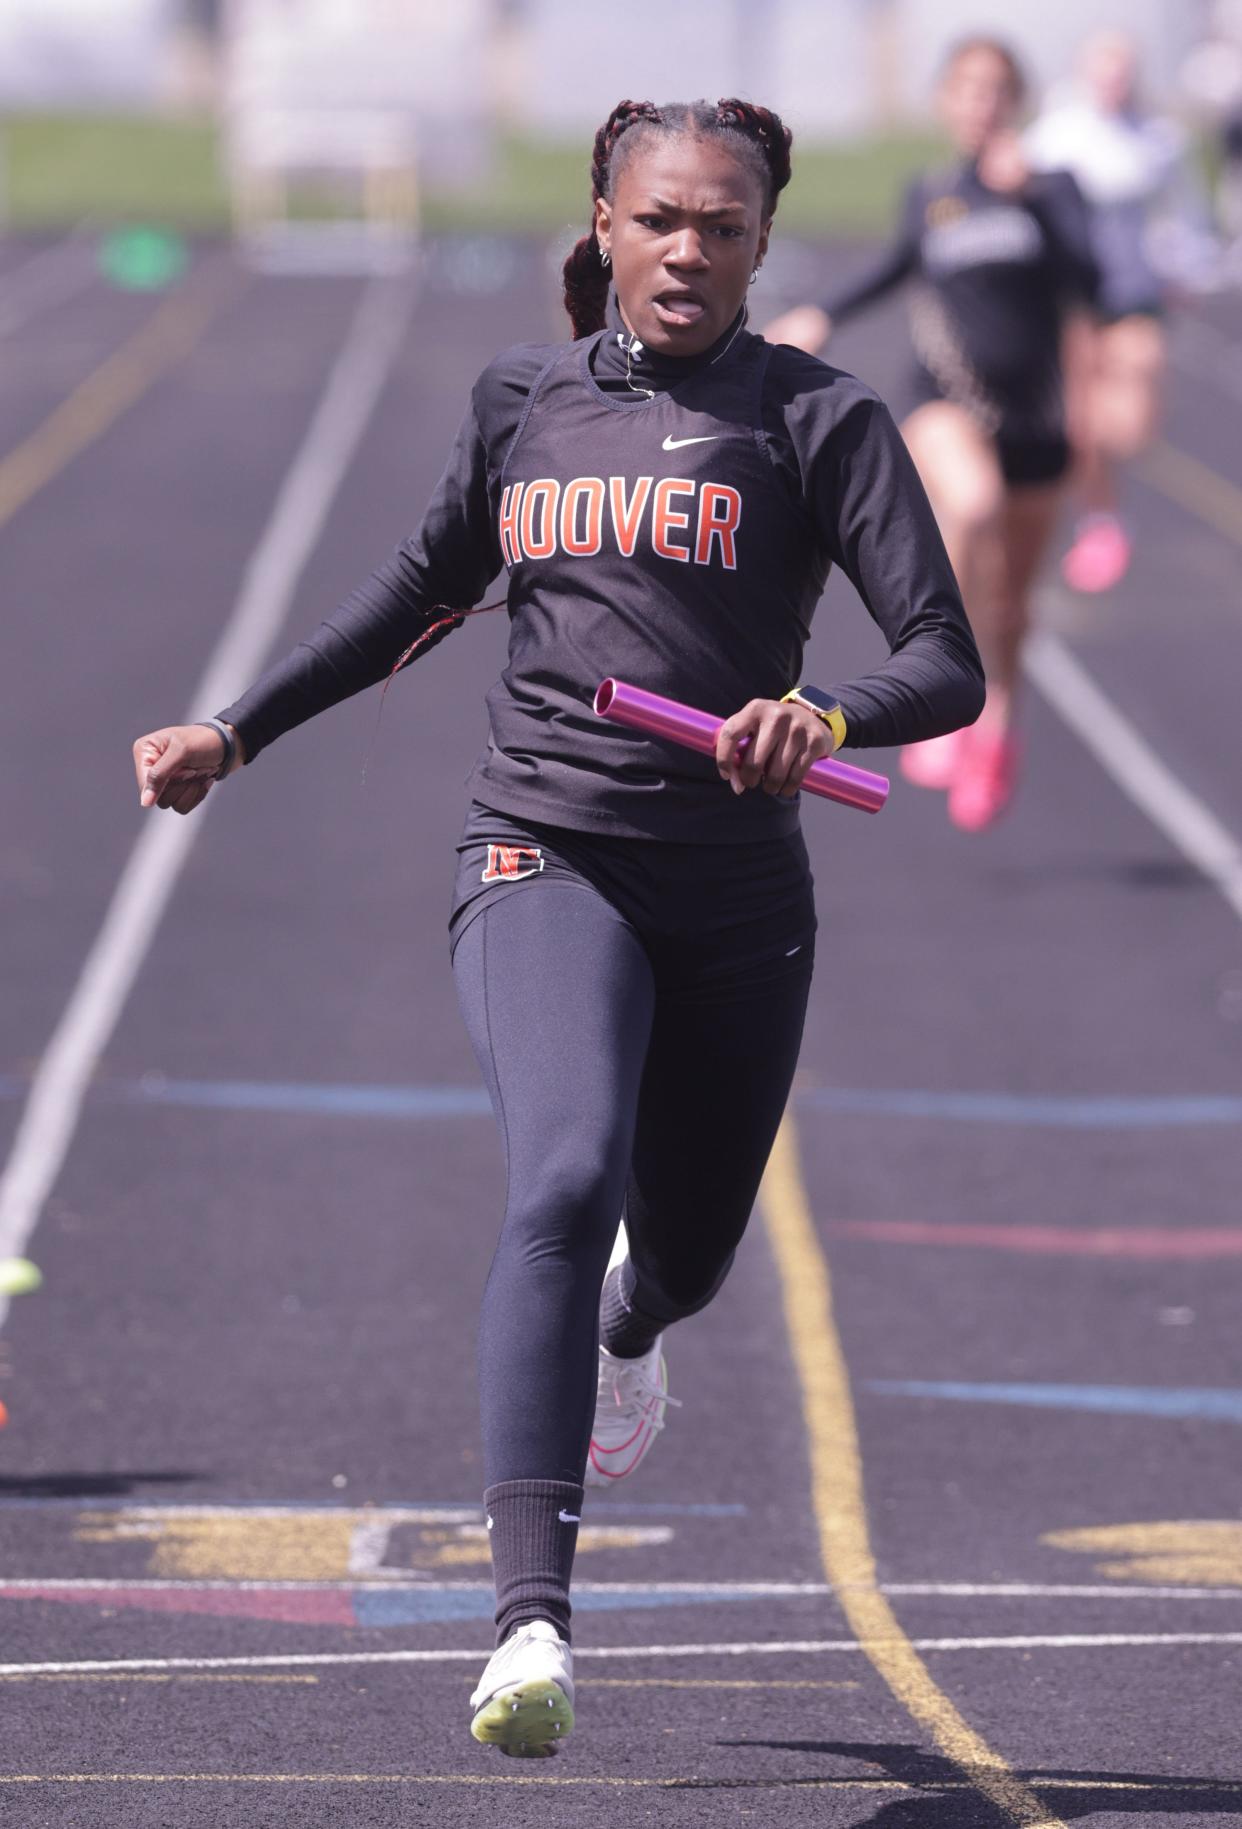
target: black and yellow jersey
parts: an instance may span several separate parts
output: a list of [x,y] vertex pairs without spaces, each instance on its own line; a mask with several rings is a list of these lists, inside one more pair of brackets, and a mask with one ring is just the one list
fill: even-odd
[[1065,171],[1036,174],[1014,191],[999,191],[984,185],[973,162],[964,162],[953,168],[920,176],[906,191],[896,234],[874,265],[824,298],[823,308],[838,325],[902,284],[911,283],[910,328],[917,368],[905,407],[939,396],[962,404],[990,432],[1005,427],[1034,438],[1058,432],[1063,424],[1061,338],[1066,313],[1077,307],[1095,309],[1100,277],[1092,251],[1089,210],[1073,178]]

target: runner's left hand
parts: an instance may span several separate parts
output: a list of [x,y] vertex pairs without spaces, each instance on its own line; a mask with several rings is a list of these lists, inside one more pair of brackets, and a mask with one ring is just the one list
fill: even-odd
[[[835,745],[831,730],[815,713],[798,704],[756,698],[722,724],[716,743],[716,761],[721,777],[738,793],[760,786],[769,794],[792,799],[812,763],[833,753]],[[739,744],[749,739],[739,755]]]

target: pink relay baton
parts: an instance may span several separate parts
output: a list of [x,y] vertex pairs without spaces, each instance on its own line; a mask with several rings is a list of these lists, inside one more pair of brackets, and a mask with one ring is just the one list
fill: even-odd
[[[608,677],[600,685],[594,698],[595,713],[627,726],[673,741],[705,755],[714,755],[717,738],[723,719],[626,683]],[[814,763],[800,785],[807,791],[869,813],[876,813],[884,806],[891,788],[888,778],[828,757]]]

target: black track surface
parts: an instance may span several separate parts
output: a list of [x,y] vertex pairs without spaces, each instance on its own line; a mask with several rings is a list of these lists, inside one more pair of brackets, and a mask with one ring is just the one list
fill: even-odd
[[[469,625],[392,691],[377,739],[371,698],[293,735],[219,794],[129,999],[31,1249],[47,1281],[6,1323],[0,1526],[4,1742],[0,1811],[19,1829],[219,1824],[865,1824],[930,1829],[1003,1822],[946,1763],[856,1650],[627,1657],[623,1649],[850,1639],[830,1595],[653,1596],[664,1583],[822,1583],[800,1404],[773,1261],[757,1224],[718,1304],[670,1340],[672,1383],[685,1405],[634,1487],[592,1507],[582,1580],[629,1584],[625,1605],[578,1615],[581,1678],[578,1734],[554,1764],[514,1768],[467,1738],[465,1701],[489,1643],[485,1596],[455,1589],[461,1618],[350,1624],[353,1590],[481,1581],[472,1329],[500,1206],[499,1156],[452,995],[444,933],[462,791],[505,636],[501,618]],[[795,1115],[854,1386],[874,1547],[904,1630],[917,1640],[1242,1633],[1240,1264],[1228,1240],[1178,1256],[1177,1230],[1237,1227],[1238,1123],[1035,1123],[1039,1105],[946,1118],[934,1101],[948,1092],[1073,1100],[1239,1097],[1242,941],[1239,918],[1032,695],[1026,784],[1008,821],[973,841],[950,831],[938,800],[899,785],[877,821],[813,803],[804,816],[820,886],[821,960]],[[240,274],[195,350],[0,529],[5,610],[0,831],[2,1145],[140,827],[127,746],[139,731],[178,718],[211,650],[358,299],[359,282]],[[971,1724],[1066,1822],[1242,1820],[1237,1645],[1160,1643],[929,1650],[931,1673]],[[1075,603],[1049,582],[1044,612],[1102,687],[1227,826],[1242,832],[1235,734],[1242,647],[1237,540],[1137,478],[1130,484],[1139,537],[1132,577],[1107,600]],[[544,248],[446,241],[427,249],[410,335],[303,581],[281,645],[324,613],[419,514],[477,369],[503,343],[560,335]],[[8,337],[0,391],[10,451],[156,306],[97,284]],[[463,1088],[457,1115],[394,1118],[167,1103],[181,1083]],[[1199,368],[1173,368],[1168,441],[1242,486],[1241,404]],[[877,1223],[1116,1231],[1098,1253],[886,1238]],[[862,664],[876,647],[859,604],[833,584],[807,672],[825,680]],[[1087,1410],[1084,1388],[1234,1393],[1232,1413],[1175,1416]],[[898,319],[864,322],[832,354],[884,390],[902,359]],[[477,1660],[158,1668],[158,1659],[330,1657],[447,1647]],[[1217,347],[1242,354],[1242,307],[1229,298],[1195,308]],[[817,263],[855,256],[789,249],[775,279],[790,298]],[[841,1092],[910,1093],[902,1112],[842,1109]],[[1116,1547],[1058,1547],[1050,1533],[1124,1528]],[[1137,1531],[1210,1519],[1221,1525],[1207,1557],[1181,1532]],[[980,1400],[995,1385],[1059,1387],[1037,1404]],[[915,1381],[976,1387],[955,1399],[879,1388]],[[945,1585],[1091,1589],[1090,1593],[945,1592]],[[200,249],[188,284],[227,255]],[[10,1670],[95,1660],[99,1671]]]

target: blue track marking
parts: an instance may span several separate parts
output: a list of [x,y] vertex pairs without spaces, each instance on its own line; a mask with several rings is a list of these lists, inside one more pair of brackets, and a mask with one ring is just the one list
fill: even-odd
[[406,1085],[324,1084],[235,1081],[187,1081],[148,1079],[116,1087],[112,1094],[132,1102],[245,1112],[254,1111],[390,1119],[433,1119],[490,1115],[491,1107],[484,1088]]
[[1242,1098],[1223,1096],[1073,1097],[981,1093],[819,1088],[801,1090],[796,1099],[805,1108],[847,1114],[1072,1129],[1130,1129],[1206,1125],[1236,1125],[1242,1122]]
[[[794,1097],[801,1108],[844,1115],[1084,1130],[1135,1130],[1242,1125],[1242,1097],[1206,1094],[1132,1097],[1016,1095],[975,1092],[827,1087],[801,1089]],[[491,1108],[483,1087],[169,1079],[154,1074],[138,1080],[100,1083],[91,1095],[97,1100],[227,1111],[400,1120],[488,1116]],[[10,1074],[0,1077],[0,1101],[25,1097],[29,1082]]]
[[1242,1390],[1195,1388],[1168,1389],[1124,1386],[1024,1383],[976,1383],[880,1380],[867,1382],[865,1388],[878,1394],[977,1403],[990,1403],[1119,1415],[1132,1415],[1176,1419],[1194,1418],[1242,1423]]
[[[492,1620],[496,1602],[490,1591],[405,1591],[356,1590],[352,1598],[358,1626],[381,1627],[473,1620]],[[574,1613],[642,1610],[654,1608],[713,1606],[732,1602],[764,1601],[771,1606],[771,1595],[763,1588],[748,1589],[742,1586],[723,1593],[719,1588],[689,1589],[666,1589],[656,1586],[630,1589],[620,1593],[574,1589],[573,1598]]]

